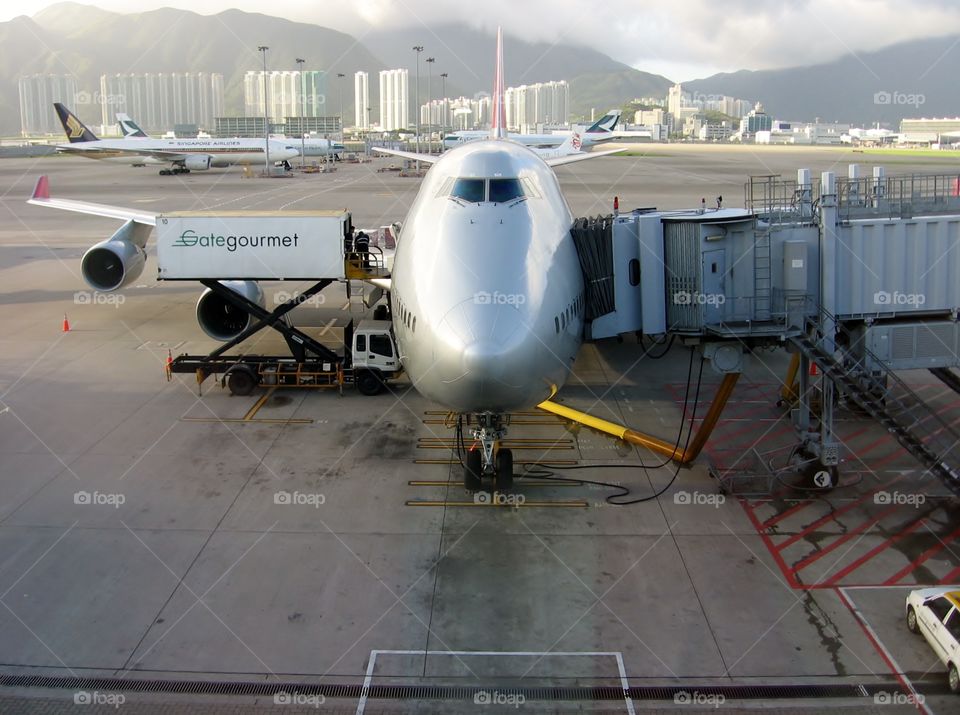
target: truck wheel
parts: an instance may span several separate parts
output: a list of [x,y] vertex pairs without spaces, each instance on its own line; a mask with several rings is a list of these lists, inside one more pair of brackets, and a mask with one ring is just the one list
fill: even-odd
[[472,492],[479,491],[482,486],[482,472],[481,455],[478,449],[473,449],[466,452],[464,468],[464,486],[466,490]]
[[259,382],[258,377],[253,371],[251,367],[242,363],[236,365],[230,369],[226,377],[227,386],[232,395],[245,396],[250,395]]
[[496,456],[496,471],[495,482],[497,491],[502,492],[506,492],[511,490],[513,485],[513,457],[511,449],[500,449]]
[[951,663],[948,670],[948,680],[950,691],[955,694],[960,694],[960,674],[955,664]]
[[379,394],[382,390],[383,385],[379,378],[375,373],[369,371],[365,371],[357,376],[356,382],[358,390],[364,395],[369,396],[373,396]]

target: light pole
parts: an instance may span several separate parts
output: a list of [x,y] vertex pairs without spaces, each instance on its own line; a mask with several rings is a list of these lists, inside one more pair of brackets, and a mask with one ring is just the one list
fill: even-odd
[[337,73],[338,83],[339,102],[340,120],[340,141],[342,145],[345,140],[343,117],[342,85],[342,80],[346,75],[343,73]]
[[300,66],[301,84],[301,123],[300,127],[301,139],[301,169],[305,168],[305,125],[304,121],[306,114],[305,76],[303,70],[303,66],[306,60],[298,58],[294,61]]
[[[415,113],[415,125],[416,129],[415,142],[415,150],[419,155],[420,123],[419,86],[419,60],[420,54],[424,48],[420,44],[411,48],[417,53],[416,58],[416,76],[415,99],[416,110]],[[416,166],[417,171],[419,171],[419,161],[417,161]]]
[[428,111],[427,115],[428,135],[428,153],[432,153],[432,77],[432,67],[435,61],[435,57],[429,57],[425,60],[428,64],[428,101],[427,105]]
[[440,75],[442,82],[442,93],[441,102],[443,103],[441,127],[440,131],[441,137],[441,152],[443,148],[442,142],[445,132],[447,112],[450,104],[448,103],[445,88],[445,81],[448,76],[448,72],[442,72]]
[[267,94],[267,81],[266,58],[266,54],[269,49],[269,46],[258,46],[258,51],[262,52],[263,62],[263,95],[264,107],[265,129],[265,169],[268,176],[270,172],[269,139],[270,122],[269,115],[269,110]]

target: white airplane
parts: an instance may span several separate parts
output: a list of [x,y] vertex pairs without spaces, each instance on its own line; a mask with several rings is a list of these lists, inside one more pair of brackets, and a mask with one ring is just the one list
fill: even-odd
[[[534,406],[553,395],[566,381],[582,342],[586,298],[581,266],[571,234],[573,219],[552,167],[616,153],[623,149],[543,158],[531,149],[509,139],[504,126],[502,36],[498,28],[492,131],[488,140],[470,142],[438,156],[382,148],[377,151],[432,164],[407,215],[396,247],[391,278],[372,278],[370,282],[389,292],[393,328],[402,364],[417,391],[453,411],[470,417],[480,449],[467,450],[463,484],[469,489],[478,489],[485,474],[494,476],[497,490],[509,489],[513,481],[512,451],[495,448],[506,433],[505,413]],[[40,178],[30,203],[127,221],[113,237],[89,249],[80,264],[85,279],[96,289],[116,290],[135,280],[144,267],[146,242],[157,216],[140,210],[51,198],[46,177]]]
[[[294,138],[284,138],[281,143],[286,142],[288,146],[297,149],[297,153],[306,156],[319,156],[338,155],[344,151],[344,144],[329,139],[312,137],[307,137],[302,140]],[[136,123],[133,119],[124,113],[117,113],[116,118],[122,134],[125,139],[134,139],[151,138]],[[271,157],[275,153],[271,149]]]
[[[125,139],[98,139],[76,116],[60,103],[55,103],[55,108],[70,143],[57,145],[57,151],[118,163],[135,164],[157,164],[169,167],[160,170],[161,176],[246,163],[255,164],[264,162],[265,143],[263,139],[156,139],[142,138],[136,141]],[[271,140],[269,145],[270,157],[272,161],[284,161],[299,155],[299,151],[288,141],[280,142]]]
[[[545,148],[556,147],[562,144],[571,133],[576,133],[580,134],[582,146],[588,147],[598,143],[610,140],[614,137],[614,130],[621,116],[621,110],[616,109],[610,111],[588,128],[584,129],[579,126],[575,126],[572,132],[561,132],[550,134],[530,134],[508,133],[508,138],[524,145]],[[467,142],[482,139],[489,137],[489,132],[484,130],[460,130],[447,135],[443,138],[443,145],[445,149],[453,148]]]

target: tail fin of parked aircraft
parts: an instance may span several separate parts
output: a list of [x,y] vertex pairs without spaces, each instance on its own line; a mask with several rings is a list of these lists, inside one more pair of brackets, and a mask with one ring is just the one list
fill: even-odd
[[504,99],[505,90],[504,85],[503,51],[502,40],[502,30],[498,25],[495,67],[495,77],[492,98],[491,117],[492,115],[491,138],[507,138],[506,117]]
[[95,134],[87,127],[68,109],[63,104],[58,102],[54,106],[67,137],[70,143],[88,142],[98,140]]

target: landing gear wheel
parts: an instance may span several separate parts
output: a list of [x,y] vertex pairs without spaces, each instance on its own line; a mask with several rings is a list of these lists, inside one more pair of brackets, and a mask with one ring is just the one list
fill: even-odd
[[167,169],[162,169],[157,173],[162,176],[167,176],[171,175],[171,171]]
[[513,457],[511,449],[501,449],[497,452],[496,459],[496,469],[495,484],[497,492],[506,492],[511,490],[513,485]]
[[246,396],[251,394],[258,383],[258,379],[256,375],[250,367],[242,364],[238,364],[231,369],[225,377],[227,386],[232,395]]
[[482,486],[482,472],[481,455],[478,450],[474,449],[466,452],[464,467],[464,486],[467,491],[474,492],[479,491]]
[[915,634],[919,633],[919,628],[915,611],[912,606],[908,608],[906,621],[908,629],[910,632]]
[[374,396],[381,392],[383,384],[374,372],[364,371],[357,378],[357,387],[361,394],[368,396]]
[[957,665],[950,663],[948,671],[948,680],[950,691],[955,694],[960,694],[960,672],[958,672]]

